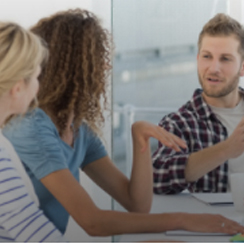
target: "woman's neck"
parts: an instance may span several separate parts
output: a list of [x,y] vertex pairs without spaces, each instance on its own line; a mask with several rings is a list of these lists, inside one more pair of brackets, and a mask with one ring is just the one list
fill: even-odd
[[71,127],[69,128],[68,128],[63,131],[61,136],[60,136],[63,141],[70,146],[73,147],[74,141],[74,132],[72,127]]
[[71,112],[66,123],[66,126],[61,132],[57,124],[58,117],[52,115],[50,112],[46,111],[45,111],[47,114],[51,119],[55,125],[58,131],[59,131],[60,137],[62,140],[70,146],[72,147],[74,142],[74,131],[73,126],[74,114],[75,113]]
[[11,102],[7,99],[7,96],[6,98],[4,94],[1,98],[0,96],[0,126],[1,128],[4,124],[4,123],[7,119],[8,118],[12,115],[15,113],[13,111],[12,113],[11,104],[10,106]]

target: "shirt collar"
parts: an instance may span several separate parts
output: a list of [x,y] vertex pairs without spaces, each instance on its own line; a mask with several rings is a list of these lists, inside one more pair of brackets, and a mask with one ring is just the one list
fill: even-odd
[[[202,96],[203,89],[196,89],[193,95],[191,102],[194,110],[195,110],[198,117],[198,118],[203,119],[208,119],[211,117],[209,116],[215,117],[214,113],[213,113],[211,108],[209,106],[204,100]],[[239,91],[242,95],[244,98],[244,89],[240,87],[239,86]]]
[[196,116],[197,115],[199,119],[208,119],[213,113],[211,109],[204,100],[202,96],[203,89],[196,89],[194,93],[191,101],[193,108],[196,112]]

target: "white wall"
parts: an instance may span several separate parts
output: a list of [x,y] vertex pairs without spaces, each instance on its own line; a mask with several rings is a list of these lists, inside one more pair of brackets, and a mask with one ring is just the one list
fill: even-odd
[[[182,46],[196,45],[199,31],[210,17],[216,14],[216,11],[226,11],[226,0],[172,0],[168,1],[158,0],[115,0],[113,12],[114,14],[114,36],[116,44],[116,53],[120,53],[151,50],[157,50]],[[182,27],[180,23],[184,23],[185,28],[180,28]],[[193,9],[189,13],[189,9]]]
[[234,18],[238,21],[242,23],[244,22],[244,15],[243,17],[244,10],[243,12],[244,5],[244,1],[242,0],[228,0],[228,14]]
[[1,20],[11,20],[15,21],[19,23],[25,27],[29,27],[37,22],[41,17],[47,16],[56,12],[56,11],[68,9],[68,8],[81,7],[91,10],[92,0],[81,0],[83,1],[77,0],[34,0],[36,1],[30,0],[0,0],[0,6]]
[[[48,16],[58,11],[77,7],[86,9],[91,11],[98,15],[98,17],[102,20],[103,26],[110,30],[111,16],[111,7],[110,0],[0,0],[0,20],[5,21],[12,21],[17,22],[23,26],[27,28],[35,24],[39,19],[43,17]],[[111,209],[111,198],[100,189],[83,173],[81,173],[81,183],[86,189],[99,208],[106,209]],[[69,223],[67,232],[66,236],[69,241],[81,242],[88,241],[111,241],[111,237],[106,237],[102,238],[96,237],[97,238],[90,237],[71,219]],[[111,156],[111,121],[110,117],[108,113],[106,113],[106,122],[104,132],[108,152]],[[111,93],[108,89],[108,96],[111,97]]]

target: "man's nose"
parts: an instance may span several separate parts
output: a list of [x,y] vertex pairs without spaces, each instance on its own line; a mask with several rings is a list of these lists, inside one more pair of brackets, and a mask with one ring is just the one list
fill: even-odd
[[221,71],[220,70],[220,64],[219,60],[217,60],[213,59],[210,64],[209,68],[209,72],[210,71],[214,73]]

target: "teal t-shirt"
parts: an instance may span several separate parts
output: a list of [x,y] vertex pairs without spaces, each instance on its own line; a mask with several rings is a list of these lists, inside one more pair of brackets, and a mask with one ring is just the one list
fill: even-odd
[[11,121],[3,130],[3,134],[10,140],[24,165],[27,172],[31,179],[40,202],[40,207],[44,212],[44,213],[56,226],[63,234],[67,226],[69,215],[67,211],[63,207],[42,184],[39,180],[42,178],[55,171],[68,168],[77,180],[79,181],[79,168],[84,168],[84,166],[107,155],[105,148],[99,138],[85,124],[81,125],[78,134],[76,135],[73,147],[71,147],[62,140],[54,124],[47,114],[42,109],[38,108],[23,117],[19,117]]

